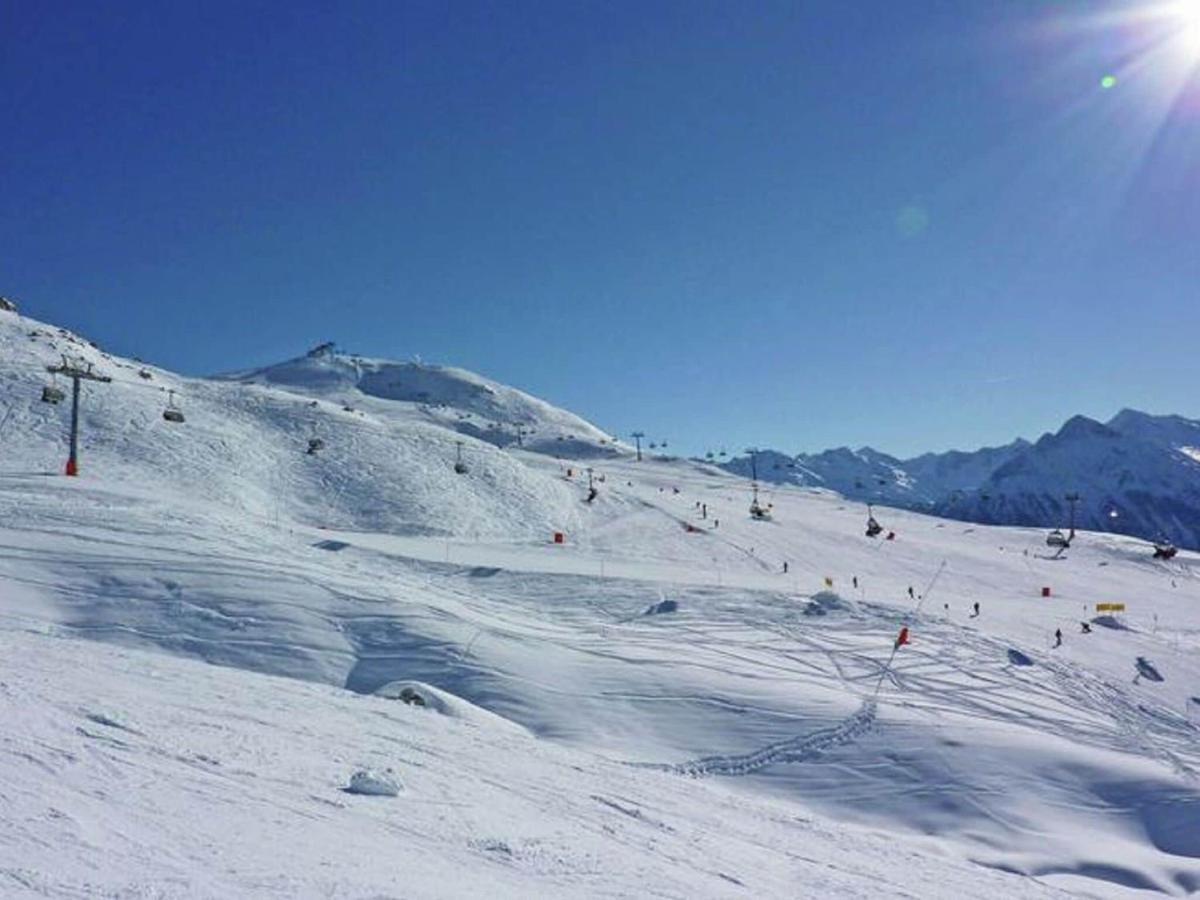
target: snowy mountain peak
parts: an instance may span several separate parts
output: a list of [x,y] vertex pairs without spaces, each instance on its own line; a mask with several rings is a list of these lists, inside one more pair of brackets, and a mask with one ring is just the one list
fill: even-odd
[[[795,457],[787,472],[762,465],[774,452],[759,452],[759,474],[764,480],[823,486],[856,500],[934,511],[943,516],[986,523],[1053,526],[1061,524],[1065,492],[1080,493],[1079,522],[1083,527],[1156,539],[1163,535],[1185,547],[1200,547],[1200,423],[1177,415],[1155,415],[1124,408],[1106,424],[1081,414],[1071,417],[1055,432],[1047,432],[1034,443],[1019,438],[1007,445],[966,452],[927,453],[904,461],[864,446],[855,452],[845,447]],[[743,475],[748,468],[744,460],[734,459],[724,467]]]
[[623,450],[616,440],[582,418],[517,389],[457,367],[377,359],[339,352],[331,341],[318,345],[303,356],[254,370],[222,376],[226,380],[269,386],[383,414],[400,404],[460,433],[500,446],[518,445],[539,452],[580,456],[612,455]]

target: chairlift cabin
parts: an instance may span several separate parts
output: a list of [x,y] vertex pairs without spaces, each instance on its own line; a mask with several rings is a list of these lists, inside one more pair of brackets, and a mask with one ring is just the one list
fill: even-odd
[[1069,546],[1070,542],[1069,538],[1059,529],[1054,529],[1047,534],[1046,541],[1047,546],[1057,548],[1064,548]]
[[458,474],[467,474],[469,470],[462,457],[463,442],[458,440],[456,447],[456,460],[454,464],[454,471]]
[[65,395],[63,391],[55,385],[47,385],[42,388],[41,401],[47,403],[55,405],[65,399]]
[[185,419],[184,414],[174,400],[174,390],[169,391],[168,403],[162,414],[164,420],[174,423],[184,423]]
[[1159,541],[1154,543],[1154,551],[1153,558],[1167,560],[1174,558],[1178,552],[1176,547],[1170,541]]
[[872,538],[876,537],[882,533],[883,529],[879,522],[875,519],[871,505],[868,505],[868,518],[865,533],[867,537]]
[[763,506],[759,501],[759,488],[756,480],[752,482],[752,500],[749,509],[749,513],[752,519],[762,521],[766,521],[771,519],[770,504]]

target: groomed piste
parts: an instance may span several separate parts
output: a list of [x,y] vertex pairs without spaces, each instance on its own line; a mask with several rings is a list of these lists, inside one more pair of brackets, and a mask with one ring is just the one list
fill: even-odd
[[[1139,540],[1081,532],[1061,554],[1046,547],[1044,531],[976,526],[875,506],[880,534],[865,536],[866,508],[830,492],[781,486],[758,492],[766,516],[750,516],[751,483],[702,463],[643,453],[568,412],[460,369],[363,359],[326,347],[277,367],[195,380],[109,354],[63,329],[0,311],[0,627],[0,762],[5,810],[0,831],[0,896],[339,896],[856,896],[987,897],[1188,895],[1200,887],[1200,558],[1186,550],[1165,561]],[[113,379],[82,385],[78,477],[65,477],[70,386],[47,371],[65,360]],[[59,402],[41,402],[44,387],[67,388]]]

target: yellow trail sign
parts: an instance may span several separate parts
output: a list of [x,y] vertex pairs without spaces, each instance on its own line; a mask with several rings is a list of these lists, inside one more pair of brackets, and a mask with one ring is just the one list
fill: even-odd
[[1123,603],[1097,603],[1095,608],[1097,612],[1125,612],[1127,606]]

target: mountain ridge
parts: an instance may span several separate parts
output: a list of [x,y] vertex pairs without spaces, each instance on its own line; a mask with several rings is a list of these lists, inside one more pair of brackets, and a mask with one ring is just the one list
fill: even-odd
[[[1083,528],[1126,534],[1151,540],[1168,540],[1185,547],[1200,548],[1200,422],[1177,414],[1156,415],[1124,407],[1105,423],[1081,414],[1068,418],[1057,431],[1046,432],[1033,441],[1018,437],[1008,444],[969,451],[928,452],[904,460],[866,447],[854,452],[844,447],[812,454],[787,455],[776,451],[759,451],[756,458],[770,460],[768,467],[757,466],[760,480],[834,489],[852,500],[896,505],[954,519],[989,524],[1064,527],[1068,522],[1067,494],[1079,494],[1076,525]],[[747,456],[724,462],[724,469],[747,476],[754,471]]]

